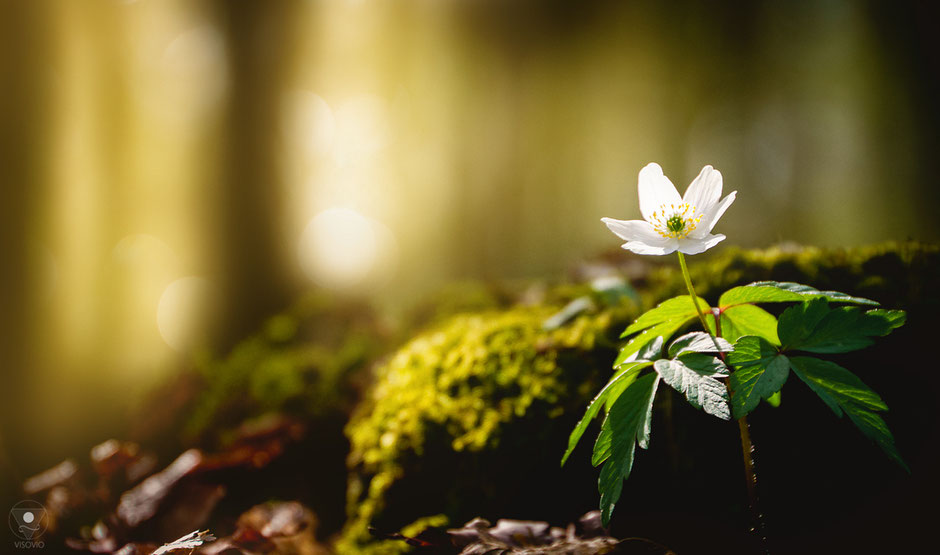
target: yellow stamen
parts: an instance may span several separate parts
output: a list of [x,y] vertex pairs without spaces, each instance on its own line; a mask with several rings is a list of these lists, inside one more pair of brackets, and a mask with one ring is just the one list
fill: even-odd
[[674,204],[664,205],[658,210],[654,211],[649,222],[657,233],[664,238],[685,238],[695,229],[704,215],[697,213],[696,207],[687,203],[683,203],[677,206]]

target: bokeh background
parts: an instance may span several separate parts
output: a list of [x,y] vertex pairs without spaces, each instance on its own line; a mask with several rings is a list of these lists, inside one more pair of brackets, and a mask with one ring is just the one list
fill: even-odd
[[440,285],[457,280],[546,278],[617,244],[599,217],[637,218],[636,172],[657,160],[681,190],[708,163],[723,171],[726,191],[739,190],[738,200],[718,227],[732,245],[761,246],[787,241],[826,246],[856,245],[891,239],[940,239],[934,158],[938,148],[940,45],[926,2],[657,2],[280,0],[276,1],[194,0],[0,0],[0,453],[4,477],[16,481],[120,431],[144,392],[206,351],[223,352],[301,292],[313,288],[377,303],[391,318]]

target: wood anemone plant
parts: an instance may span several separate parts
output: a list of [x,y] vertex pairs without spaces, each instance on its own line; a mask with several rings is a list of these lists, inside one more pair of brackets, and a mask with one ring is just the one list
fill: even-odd
[[[871,345],[874,337],[886,335],[905,323],[905,311],[876,308],[878,302],[834,291],[821,291],[798,283],[765,281],[732,288],[722,294],[714,307],[696,295],[683,254],[698,254],[725,238],[709,232],[734,199],[734,192],[721,201],[722,175],[707,165],[681,198],[657,164],[650,164],[639,173],[639,205],[645,220],[621,221],[604,218],[609,228],[627,242],[622,247],[640,254],[666,254],[677,252],[688,294],[668,299],[633,321],[620,337],[632,338],[621,350],[613,365],[616,373],[591,402],[570,436],[561,464],[567,460],[593,418],[603,409],[606,415],[594,445],[592,464],[602,466],[598,483],[602,521],[606,527],[633,465],[637,445],[646,450],[649,444],[653,401],[661,381],[675,389],[694,407],[722,420],[736,419],[740,432],[749,502],[754,532],[762,529],[755,488],[753,450],[746,417],[764,399],[774,405],[791,371],[840,417],[844,414],[894,461],[909,471],[894,444],[893,436],[879,413],[888,408],[879,396],[850,371],[823,356],[855,351]],[[792,303],[777,317],[759,306],[766,303]],[[672,338],[696,320],[703,329]]]

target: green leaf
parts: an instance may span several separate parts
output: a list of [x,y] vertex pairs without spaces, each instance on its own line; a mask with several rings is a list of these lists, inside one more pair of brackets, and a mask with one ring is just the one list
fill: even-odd
[[841,307],[830,309],[825,299],[814,299],[812,301],[791,307],[781,314],[778,329],[781,341],[787,348],[817,353],[841,353],[860,349],[873,344],[872,336],[884,336],[905,323],[905,315],[903,311],[878,309],[866,311],[856,307]]
[[696,316],[694,316],[679,320],[672,320],[661,323],[647,329],[628,342],[621,350],[614,362],[612,367],[616,368],[625,362],[636,359],[635,354],[642,352],[645,347],[659,338],[667,340],[679,330],[688,324]]
[[734,416],[737,420],[749,413],[758,405],[761,398],[767,398],[781,389],[789,373],[789,363],[786,356],[779,353],[776,347],[763,338],[755,336],[744,336],[735,343],[734,351],[728,354],[726,360],[733,370],[728,382],[732,390],[731,402]]
[[702,353],[684,353],[678,357],[685,365],[701,374],[726,377],[730,373],[727,366],[719,359],[711,355]]
[[810,298],[825,298],[833,302],[837,302],[872,305],[876,306],[880,303],[871,300],[834,291],[821,291],[805,285],[789,282],[761,281],[730,289],[720,297],[719,306],[723,308],[745,303],[754,303],[804,301]]
[[[863,348],[873,344],[872,336],[883,336],[904,323],[903,311],[874,310],[866,312],[854,307],[843,307],[833,310],[823,318],[816,327],[813,334],[796,347],[802,350],[817,353],[836,353],[847,352]],[[900,318],[896,313],[901,313]]]
[[[613,433],[610,428],[602,425],[601,431],[595,441],[592,454],[591,464],[596,467],[605,461],[610,457],[611,453]],[[609,416],[609,412],[607,417],[605,417],[605,423]]]
[[662,357],[662,350],[665,339],[661,336],[657,336],[640,348],[640,349],[629,356],[626,362],[644,361],[653,361]]
[[636,380],[615,403],[603,424],[602,433],[607,432],[609,456],[606,460],[600,474],[598,485],[602,522],[604,526],[608,526],[613,509],[621,494],[624,480],[628,478],[632,468],[637,442],[641,448],[648,448],[653,399],[659,382],[659,374],[651,373]]
[[[655,370],[659,374],[663,381],[685,396],[691,405],[723,420],[730,420],[731,412],[729,405],[727,388],[725,384],[715,378],[716,375],[724,375],[724,373],[703,371],[699,368],[688,366],[681,357],[673,360],[665,359],[657,360],[654,365]],[[725,367],[717,357],[706,357],[712,359],[715,365]]]
[[706,332],[693,332],[684,335],[676,339],[670,346],[668,350],[669,356],[674,358],[685,353],[694,352],[730,352],[733,348],[732,344],[725,339],[720,337],[714,338]]
[[778,391],[766,399],[766,402],[773,407],[777,408],[780,406],[782,398],[782,391]]
[[726,309],[721,313],[721,335],[733,343],[742,336],[751,335],[762,337],[772,344],[779,345],[780,341],[777,334],[777,319],[767,311],[753,304],[739,304]]
[[906,323],[906,312],[902,310],[873,309],[866,312],[867,315],[876,316],[881,319],[888,328],[881,332],[874,331],[868,334],[870,335],[878,335],[883,336],[900,327]]
[[[615,366],[618,372],[613,379],[617,379],[621,372],[625,369],[629,370],[633,368],[631,363],[645,361],[650,363],[657,359],[661,358],[664,340],[662,336],[657,336],[644,345],[636,352],[627,357],[626,361]],[[604,403],[606,410],[609,411],[612,404],[634,380],[637,374],[635,372],[632,379],[622,381],[611,389],[610,393]]]
[[609,399],[616,399],[629,385],[633,383],[641,370],[651,365],[650,361],[641,361],[622,367],[621,371],[598,393],[588,406],[584,415],[570,435],[567,449],[562,458],[560,465],[564,465],[590,423]]
[[788,308],[779,317],[777,330],[781,343],[785,349],[801,343],[811,336],[817,325],[829,312],[828,301],[823,298],[815,298]]
[[855,375],[846,369],[832,362],[810,357],[792,357],[789,362],[795,374],[804,382],[841,418],[843,411],[863,433],[872,440],[893,460],[910,472],[895,446],[893,437],[885,422],[876,412],[889,410],[887,406],[876,392],[872,390]]
[[[656,325],[677,320],[685,320],[698,316],[690,296],[685,295],[668,299],[639,317],[622,333],[621,338],[623,338]],[[708,303],[698,297],[698,304],[704,313],[710,310]]]

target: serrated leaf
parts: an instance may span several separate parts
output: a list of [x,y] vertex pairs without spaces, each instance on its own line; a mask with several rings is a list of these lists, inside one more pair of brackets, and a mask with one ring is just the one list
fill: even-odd
[[895,446],[893,437],[885,422],[876,412],[889,410],[887,406],[876,392],[872,390],[854,374],[837,364],[812,357],[792,357],[789,362],[795,374],[804,382],[840,417],[845,413],[865,435],[871,439],[893,460],[910,472]]
[[811,335],[795,348],[813,353],[840,353],[860,349],[873,344],[872,336],[884,336],[904,323],[904,311],[873,310],[866,312],[854,307],[841,307],[833,310],[820,321]]
[[839,307],[831,310],[824,299],[818,299],[788,308],[781,316],[778,330],[782,342],[787,348],[817,353],[838,353],[847,352],[867,347],[873,343],[872,336],[884,336],[905,323],[905,312],[880,309],[865,311],[856,307]]
[[739,304],[726,309],[721,313],[721,335],[733,343],[742,336],[751,335],[762,337],[772,344],[779,345],[780,341],[777,334],[777,318],[765,310],[753,304]]
[[811,336],[818,323],[829,313],[828,302],[825,298],[815,298],[787,308],[780,316],[778,320],[778,336],[785,349],[801,343]]
[[745,303],[754,303],[804,301],[810,298],[825,298],[833,302],[837,302],[872,305],[876,307],[879,303],[872,300],[853,296],[835,291],[821,291],[806,285],[789,282],[761,281],[730,289],[719,298],[719,307],[724,308]]
[[[639,362],[652,362],[662,356],[662,348],[665,340],[661,336],[657,336],[646,344],[638,351],[629,356],[626,361],[615,366],[617,372],[611,381],[616,380],[625,369],[629,371],[633,368],[632,363]],[[610,391],[610,393],[604,402],[605,410],[609,411],[611,405],[633,381],[636,377],[638,373],[633,373],[632,379],[624,380],[614,386]]]
[[889,328],[882,333],[874,332],[868,333],[871,335],[879,335],[883,336],[900,327],[906,323],[906,312],[902,310],[873,309],[866,312],[869,315],[875,315],[883,319],[884,324]]
[[728,382],[732,390],[731,402],[734,418],[740,419],[757,407],[761,398],[767,398],[781,389],[789,373],[789,363],[786,356],[779,353],[776,347],[763,338],[755,336],[746,336],[739,339],[734,346],[734,351],[727,355],[726,361],[733,368]]
[[561,460],[561,465],[564,465],[590,423],[609,399],[615,399],[634,381],[641,370],[651,365],[650,361],[641,361],[622,367],[620,372],[599,392],[587,407],[585,414],[575,427],[569,437],[568,446]]
[[662,357],[662,350],[665,339],[661,336],[657,336],[644,345],[636,352],[632,354],[628,357],[626,362],[644,361],[653,361]]
[[[653,326],[675,320],[684,320],[698,315],[689,295],[684,295],[672,298],[662,302],[656,307],[648,311],[635,320],[620,336],[623,338]],[[704,313],[710,310],[708,303],[698,297],[698,304]]]
[[598,484],[602,522],[604,526],[608,525],[615,505],[621,494],[624,480],[628,478],[632,468],[637,441],[643,449],[648,446],[649,432],[651,421],[652,402],[659,382],[659,374],[651,373],[636,380],[614,404],[603,425],[602,432],[606,431],[609,439],[609,456],[605,461],[600,473]]
[[732,350],[733,346],[728,340],[718,337],[714,337],[704,332],[691,332],[676,339],[670,346],[668,350],[669,356],[673,358],[689,352],[728,352]]
[[[609,426],[603,425],[595,442],[593,449],[591,461],[592,466],[598,466],[609,458],[611,454],[611,450],[613,434]],[[610,417],[609,412],[604,421],[605,424]]]
[[678,331],[694,319],[694,316],[680,320],[672,320],[664,322],[647,329],[628,342],[621,350],[614,362],[612,367],[616,368],[625,362],[632,360],[637,359],[634,355],[642,351],[645,347],[658,338],[669,339]]
[[[628,387],[634,383],[639,375],[639,371],[648,366],[652,365],[653,361],[641,361],[643,364],[639,367],[627,366],[629,374],[625,379],[619,381],[610,388],[610,392],[603,404],[606,412],[609,413],[612,406]],[[605,429],[602,424],[602,429],[597,438],[592,455],[592,465],[597,466],[602,462],[610,455],[610,450],[611,435],[609,429]],[[644,448],[646,446],[641,443]],[[648,434],[648,428],[646,432]]]
[[677,357],[687,366],[691,368],[700,374],[718,377],[727,377],[730,373],[728,368],[722,360],[709,354],[701,353],[685,353]]
[[[720,381],[714,378],[717,373],[703,373],[699,369],[688,366],[683,359],[660,359],[655,362],[654,368],[663,381],[685,396],[691,405],[723,420],[730,420],[731,412],[729,405],[727,387]],[[718,358],[712,357],[716,365],[724,366]]]

